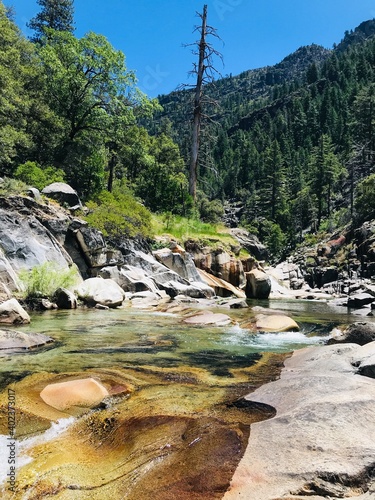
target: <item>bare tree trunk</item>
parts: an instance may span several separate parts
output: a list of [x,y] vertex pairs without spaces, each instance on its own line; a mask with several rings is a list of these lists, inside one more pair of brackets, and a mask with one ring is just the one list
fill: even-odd
[[207,18],[207,5],[204,5],[202,19],[201,37],[199,47],[199,59],[197,71],[197,82],[195,92],[193,122],[192,142],[190,166],[189,177],[189,192],[195,203],[196,199],[197,175],[199,151],[201,122],[202,114],[202,104],[201,104],[203,80],[204,76],[205,67],[204,63],[206,58],[206,46]]

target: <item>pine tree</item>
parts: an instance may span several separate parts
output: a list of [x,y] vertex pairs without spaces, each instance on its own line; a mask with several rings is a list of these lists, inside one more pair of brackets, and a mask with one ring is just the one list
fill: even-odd
[[42,38],[46,35],[46,28],[50,28],[59,31],[66,31],[72,33],[74,32],[74,8],[73,4],[74,0],[37,0],[37,3],[41,6],[42,10],[33,18],[32,18],[28,24],[29,28],[35,31],[34,36],[30,38],[34,42],[40,42]]

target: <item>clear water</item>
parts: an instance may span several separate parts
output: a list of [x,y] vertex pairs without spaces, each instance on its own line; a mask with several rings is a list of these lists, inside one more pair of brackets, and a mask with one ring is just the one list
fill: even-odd
[[301,326],[300,332],[271,333],[254,333],[239,326],[252,318],[254,314],[251,309],[233,310],[219,310],[231,316],[237,323],[226,327],[198,327],[184,324],[181,318],[173,314],[147,311],[128,308],[111,310],[94,310],[50,311],[33,315],[31,324],[16,329],[43,333],[55,339],[55,343],[33,351],[0,355],[0,374],[2,385],[21,378],[26,374],[43,371],[56,372],[78,371],[90,368],[99,368],[119,366],[153,365],[164,367],[185,365],[209,367],[210,363],[217,363],[218,358],[225,360],[234,367],[246,363],[246,358],[263,351],[278,352],[285,352],[311,345],[323,344],[335,325],[348,323],[359,318],[347,314],[346,310],[338,311],[325,303],[301,301],[274,301],[254,304],[276,310],[280,310],[294,318]]

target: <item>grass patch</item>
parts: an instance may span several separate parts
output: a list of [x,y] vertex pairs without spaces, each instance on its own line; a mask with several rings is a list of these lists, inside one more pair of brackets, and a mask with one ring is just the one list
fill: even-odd
[[221,224],[207,223],[194,218],[187,218],[180,216],[168,214],[162,215],[152,215],[152,228],[155,236],[165,236],[175,240],[182,244],[191,239],[199,241],[199,243],[205,246],[209,246],[214,248],[218,247],[222,247],[229,250],[239,246],[238,242],[230,233],[230,229]]
[[36,266],[30,270],[20,270],[19,277],[24,287],[23,295],[26,300],[42,297],[52,298],[57,289],[61,287],[69,289],[77,284],[80,280],[80,276],[77,267],[74,265],[68,268],[62,268],[53,262],[46,262],[37,266]]

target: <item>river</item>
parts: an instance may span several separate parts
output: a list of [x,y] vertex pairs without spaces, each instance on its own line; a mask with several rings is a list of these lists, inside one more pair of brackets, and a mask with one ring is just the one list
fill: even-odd
[[[3,496],[22,500],[42,498],[73,499],[129,499],[221,499],[246,446],[251,423],[273,416],[275,410],[255,403],[244,403],[242,397],[260,385],[278,377],[285,357],[293,350],[325,342],[334,326],[359,319],[343,310],[335,309],[325,302],[295,301],[256,302],[250,305],[266,309],[281,310],[293,317],[301,327],[300,332],[270,333],[254,333],[240,327],[254,315],[252,309],[218,310],[230,315],[236,323],[227,327],[203,327],[186,325],[177,314],[139,310],[128,307],[123,309],[55,311],[33,314],[31,324],[17,329],[47,334],[54,339],[55,343],[30,352],[0,355],[0,380],[2,391],[1,407],[6,408],[7,386],[15,391],[17,402],[17,489],[9,492],[3,482]],[[38,396],[46,384],[86,377],[98,379],[112,389],[110,398],[95,409],[77,408],[62,412],[49,408]],[[6,432],[3,420],[1,445],[2,479],[6,479]]]

